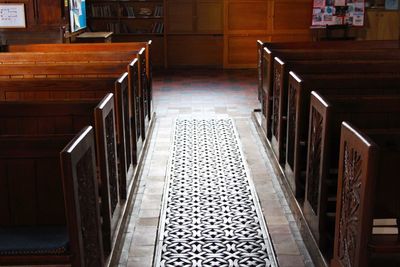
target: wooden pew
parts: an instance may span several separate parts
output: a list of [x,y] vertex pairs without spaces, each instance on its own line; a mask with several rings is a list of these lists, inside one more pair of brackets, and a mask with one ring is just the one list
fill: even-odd
[[[45,265],[49,264],[58,265],[68,264],[74,266],[104,266],[100,220],[100,214],[98,204],[98,188],[95,167],[95,151],[93,131],[92,127],[85,127],[74,139],[72,135],[44,136],[28,136],[0,137],[1,195],[1,236],[0,241],[3,249],[0,253],[0,264],[5,265],[21,264],[30,265]],[[16,242],[10,243],[12,237]]]
[[[337,213],[333,259],[331,263],[331,267],[348,266],[360,267],[379,266],[399,266],[398,254],[400,250],[399,237],[398,233],[377,235],[373,233],[373,219],[382,218],[394,218],[396,230],[398,229],[399,207],[399,198],[398,189],[400,185],[398,177],[398,163],[400,159],[400,130],[390,132],[386,129],[370,131],[359,130],[349,123],[343,122],[341,130],[338,185],[336,215]],[[376,256],[382,256],[387,259],[384,261]],[[374,262],[374,258],[378,258],[378,262]]]
[[[103,77],[119,77],[120,74],[125,72],[128,66],[123,62],[111,61],[109,62],[91,62],[83,64],[75,62],[71,62],[67,64],[61,63],[33,64],[14,64],[12,65],[0,64],[0,79],[35,78],[65,78],[86,77],[90,78]],[[142,106],[143,109],[141,113],[144,117],[141,121],[144,126],[142,132],[142,139],[144,139],[148,129],[148,125],[151,118],[152,108],[151,98],[152,96],[151,88],[149,88],[149,81],[146,75],[147,70],[146,69],[146,51],[144,48],[137,52],[137,61],[136,66],[139,68],[137,77],[139,77],[138,89],[142,92],[140,99],[144,102]]]
[[[340,50],[326,49],[312,50],[300,49],[298,50],[280,50],[274,51],[275,56],[273,61],[271,61],[270,66],[272,75],[266,75],[265,95],[269,100],[265,103],[266,106],[264,110],[265,118],[265,126],[267,137],[271,140],[272,133],[271,133],[272,122],[274,106],[276,100],[280,101],[282,96],[287,96],[287,91],[289,71],[308,73],[315,73],[323,70],[316,66],[305,67],[309,62],[314,61],[318,64],[328,61],[363,61],[367,60],[376,61],[380,61],[387,60],[392,61],[400,59],[400,50],[394,49],[355,50]],[[282,105],[285,107],[286,99],[282,100]],[[276,91],[282,95],[275,96]],[[286,108],[281,107],[285,112]],[[268,73],[268,68],[266,68],[266,72]],[[295,69],[297,65],[299,69]],[[271,108],[267,106],[271,104]]]
[[99,77],[118,77],[122,73],[126,71],[126,63],[122,62],[112,62],[110,63],[76,63],[66,64],[62,63],[42,64],[20,64],[0,65],[0,79],[30,78],[60,78],[83,77],[90,77],[94,78]]
[[317,242],[319,243],[321,250],[329,250],[329,241],[333,242],[334,223],[336,195],[337,189],[337,166],[339,154],[340,126],[343,120],[350,121],[357,126],[365,129],[372,128],[400,128],[400,94],[394,95],[370,95],[366,96],[354,95],[356,96],[343,95],[323,96],[313,91],[311,98],[310,113],[309,136],[307,162],[306,195],[303,208],[305,217]]
[[373,75],[367,74],[303,74],[301,80],[295,73],[291,73],[289,79],[288,106],[286,137],[286,158],[284,168],[286,178],[297,198],[304,198],[304,191],[306,168],[307,149],[309,117],[310,96],[311,90],[317,90],[326,95],[339,94],[356,94],[360,95],[371,94],[375,92],[384,94],[387,93],[394,94],[399,92],[400,84],[400,75],[396,74],[377,74]]
[[[312,50],[322,49],[353,50],[361,50],[384,49],[396,49],[400,48],[399,43],[395,41],[356,41],[352,42],[348,41],[334,41],[312,42],[284,42],[279,43],[263,42],[259,40],[257,41],[258,57],[259,55],[258,62],[258,85],[259,94],[263,105],[268,105],[268,103],[263,103],[268,97],[266,93],[271,90],[272,86],[271,81],[271,77],[273,77],[273,70],[272,63],[275,56],[274,51],[281,49],[301,50],[302,49],[314,49]],[[267,79],[271,82],[266,82]]]
[[0,64],[41,64],[56,63],[61,62],[66,64],[79,62],[86,63],[98,63],[123,62],[128,63],[135,58],[136,58],[139,51],[115,51],[111,52],[97,51],[82,51],[73,53],[60,51],[62,52],[18,52],[0,53]]
[[131,103],[128,97],[130,88],[122,85],[127,84],[127,73],[118,78],[118,83],[114,77],[86,78],[87,77],[67,78],[42,78],[20,79],[0,79],[0,101],[51,100],[59,100],[68,99],[72,100],[85,99],[92,99],[101,100],[107,93],[112,92],[115,96],[116,117],[118,150],[118,155],[120,171],[120,193],[122,199],[126,199],[127,188],[123,185],[129,185],[131,181],[134,165],[136,164],[132,155],[136,153],[134,144],[131,141],[121,137],[125,136],[129,138],[132,131],[135,131],[136,124],[131,124],[131,121],[129,112],[131,108],[129,106]]
[[[297,76],[301,78],[301,74],[314,73],[366,73],[386,72],[391,73],[399,73],[400,65],[398,61],[370,60],[351,61],[343,60],[322,60],[320,61],[297,61],[299,62],[289,64],[289,68],[297,74]],[[287,104],[288,100],[287,95],[288,88],[286,83],[280,76],[284,73],[278,73],[277,69],[275,69],[275,77],[274,82],[271,120],[271,130],[272,134],[271,139],[271,145],[280,163],[284,163],[285,155],[287,112]],[[282,62],[276,61],[277,65]]]
[[148,91],[149,99],[149,111],[151,107],[152,93],[152,70],[151,51],[152,41],[150,40],[147,42],[137,42],[107,43],[63,44],[38,44],[16,45],[8,45],[6,48],[8,52],[80,52],[100,52],[98,51],[114,53],[118,51],[135,51],[139,54],[145,58],[138,58],[140,64],[144,64],[141,68],[146,74],[146,91]]
[[106,256],[110,253],[113,239],[115,234],[115,228],[120,216],[119,176],[117,169],[117,152],[115,132],[114,103],[113,95],[108,93],[100,102],[96,100],[92,101],[50,101],[0,102],[0,135],[4,136],[11,135],[23,135],[28,136],[37,135],[60,134],[75,134],[84,126],[90,124],[95,126],[96,132],[96,154],[101,196],[101,207],[103,243]]

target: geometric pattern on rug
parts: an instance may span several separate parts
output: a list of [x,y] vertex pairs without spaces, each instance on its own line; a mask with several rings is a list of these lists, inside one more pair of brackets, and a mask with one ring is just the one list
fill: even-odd
[[249,178],[246,166],[243,159],[236,131],[232,119],[177,119],[175,123],[175,131],[162,210],[161,223],[155,266],[169,267],[186,266],[198,267],[209,266],[227,267],[240,266],[246,267],[277,266],[272,246],[253,185]]

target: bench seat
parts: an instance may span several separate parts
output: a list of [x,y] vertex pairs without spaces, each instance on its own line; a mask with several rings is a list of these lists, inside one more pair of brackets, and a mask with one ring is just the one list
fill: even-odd
[[49,255],[47,254],[56,255],[62,255],[67,253],[69,249],[69,241],[66,226],[15,226],[13,227],[0,227],[0,255]]

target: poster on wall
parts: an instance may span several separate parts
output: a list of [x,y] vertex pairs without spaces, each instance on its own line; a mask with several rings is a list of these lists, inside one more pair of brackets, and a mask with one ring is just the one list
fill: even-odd
[[1,3],[0,6],[0,28],[26,28],[25,14],[25,10],[24,5],[23,3],[10,4],[12,3]]
[[365,4],[365,0],[313,0],[312,27],[324,27],[327,25],[339,25],[348,24],[354,26],[364,26]]
[[85,0],[70,0],[69,4],[70,10],[70,18],[71,32],[75,32],[81,29],[86,28],[86,9]]

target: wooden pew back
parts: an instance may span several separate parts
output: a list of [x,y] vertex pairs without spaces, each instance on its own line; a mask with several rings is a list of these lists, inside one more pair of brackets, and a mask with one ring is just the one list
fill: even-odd
[[307,158],[307,167],[306,190],[304,205],[304,215],[315,237],[319,242],[322,249],[326,249],[330,233],[333,237],[333,222],[329,226],[329,218],[328,214],[335,212],[335,204],[328,201],[336,196],[337,174],[337,164],[339,155],[340,125],[343,120],[350,121],[362,128],[398,128],[400,124],[400,95],[392,95],[382,96],[378,95],[366,96],[322,96],[316,92],[312,92],[310,109],[309,142]]
[[[375,213],[379,208],[395,206],[394,210],[385,214],[385,218],[399,218],[399,199],[397,190],[394,190],[398,184],[396,165],[400,158],[400,151],[398,145],[400,138],[400,131],[387,133],[387,130],[366,134],[345,121],[341,129],[338,187],[337,197],[338,201],[336,209],[337,216],[336,221],[334,253],[332,263],[333,267],[343,266],[350,263],[353,267],[369,266],[371,259],[371,250],[381,247],[386,254],[399,251],[398,237],[394,234],[394,241],[387,248],[383,242],[375,243],[372,234],[372,226],[373,218],[381,217]],[[385,202],[384,207],[378,204],[381,198]],[[379,188],[383,184],[386,188]]]
[[[288,102],[286,138],[286,148],[285,173],[295,194],[300,197],[304,196],[301,184],[304,184],[306,166],[309,118],[310,96],[312,90],[317,90],[326,95],[341,94],[356,95],[379,94],[395,94],[400,93],[400,75],[394,74],[373,75],[363,74],[339,74],[303,75],[301,79],[291,72],[289,79]],[[296,189],[297,185],[301,186]]]
[[123,62],[127,63],[136,57],[139,51],[120,51],[106,52],[102,51],[94,52],[82,51],[77,53],[65,52],[20,52],[0,53],[0,64],[38,64],[61,63],[65,63],[65,64],[78,62],[83,63],[97,63],[118,62]]

